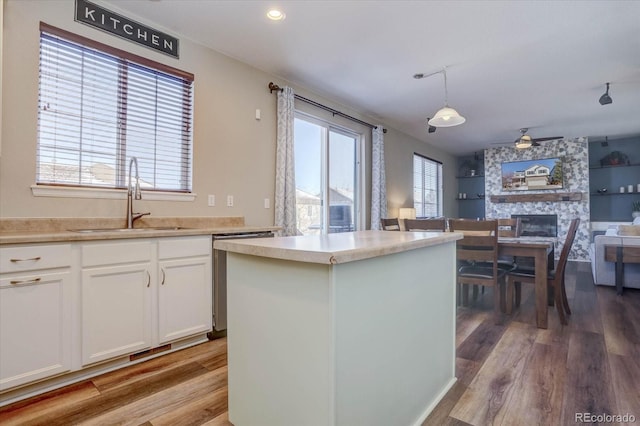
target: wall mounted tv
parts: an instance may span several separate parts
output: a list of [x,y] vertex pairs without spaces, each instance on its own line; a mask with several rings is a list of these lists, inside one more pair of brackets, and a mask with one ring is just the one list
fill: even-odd
[[535,190],[558,189],[563,188],[563,162],[561,157],[556,158],[551,158],[510,162],[503,162],[501,178],[502,180],[502,189],[505,191],[518,191]]

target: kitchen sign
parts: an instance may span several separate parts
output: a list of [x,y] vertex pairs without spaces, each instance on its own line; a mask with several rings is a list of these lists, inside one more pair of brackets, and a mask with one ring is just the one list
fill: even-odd
[[109,33],[158,51],[179,59],[179,40],[172,36],[144,25],[115,13],[85,0],[76,0],[75,17],[75,21],[94,27]]

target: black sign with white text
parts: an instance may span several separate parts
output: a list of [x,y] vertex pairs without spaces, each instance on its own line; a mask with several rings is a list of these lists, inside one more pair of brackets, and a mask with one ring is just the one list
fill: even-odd
[[85,0],[76,0],[75,19],[77,21],[99,29],[174,57],[179,59],[179,40],[174,37],[117,14]]

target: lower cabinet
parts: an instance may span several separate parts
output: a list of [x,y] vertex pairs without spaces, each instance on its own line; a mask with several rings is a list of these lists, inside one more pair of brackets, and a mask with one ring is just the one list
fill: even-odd
[[70,371],[71,367],[71,338],[70,273],[67,267],[64,272],[36,273],[0,279],[0,391],[27,383]]
[[211,236],[195,236],[152,239],[148,240],[99,242],[83,244],[82,253],[82,364],[87,365],[125,355],[131,354],[200,333],[211,331],[212,310],[211,287]]
[[72,299],[73,287],[71,244],[35,244],[0,247],[0,391],[67,372],[72,369]]
[[160,262],[161,282],[159,293],[159,343],[164,343],[201,332],[208,332],[212,329],[211,292],[211,259],[207,257],[199,257],[192,259],[180,259]]
[[151,333],[151,262],[131,265],[112,265],[95,268],[84,269],[82,275],[82,364],[86,365],[150,348],[152,344]]

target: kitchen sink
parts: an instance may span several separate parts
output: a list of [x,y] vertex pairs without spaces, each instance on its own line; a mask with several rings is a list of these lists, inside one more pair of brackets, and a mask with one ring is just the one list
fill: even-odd
[[98,228],[76,229],[68,229],[72,232],[85,233],[95,233],[118,232],[130,232],[153,231],[161,231],[176,230],[189,229],[182,227],[150,227],[146,228]]

